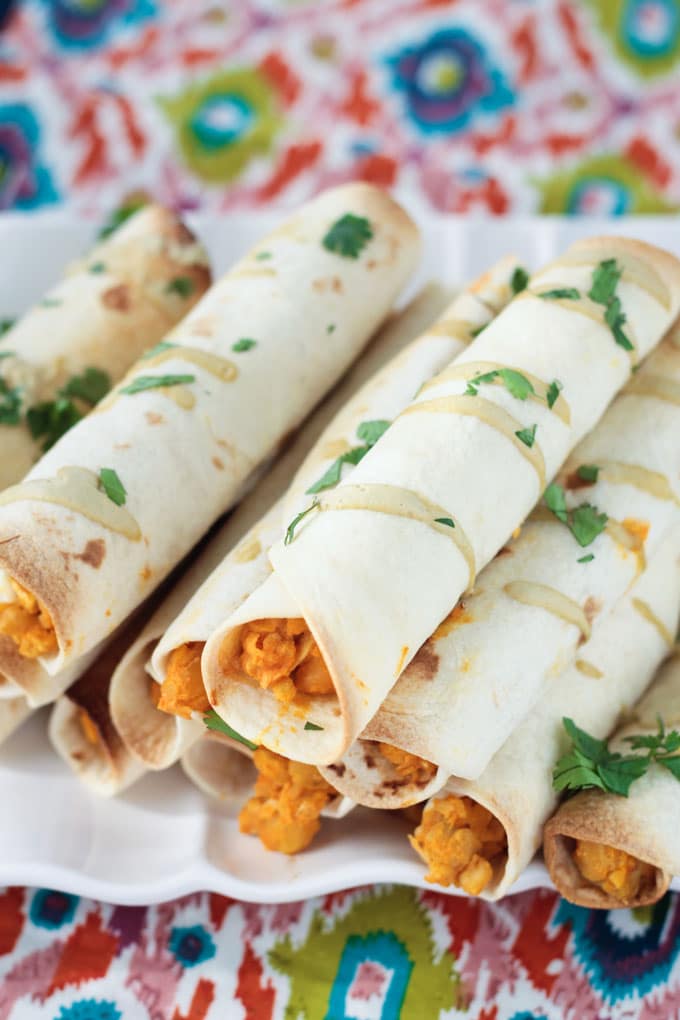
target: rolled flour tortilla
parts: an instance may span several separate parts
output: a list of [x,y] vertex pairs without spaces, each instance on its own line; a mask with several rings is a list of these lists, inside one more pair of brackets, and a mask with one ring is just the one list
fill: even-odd
[[[592,638],[579,651],[579,660],[551,682],[538,704],[507,740],[478,779],[469,781],[452,776],[442,791],[427,803],[422,822],[411,842],[429,867],[429,878],[444,884],[462,884],[466,892],[494,901],[512,891],[512,885],[528,865],[542,841],[543,826],[559,799],[552,786],[552,770],[569,743],[562,724],[563,717],[571,717],[579,727],[600,739],[606,737],[623,712],[630,709],[648,685],[663,658],[667,655],[680,613],[680,529],[677,525],[631,590],[594,629]],[[489,815],[502,829],[501,849],[487,859],[482,846],[470,840],[471,818],[486,823]]]
[[[206,252],[189,229],[171,211],[153,204],[139,211],[78,263],[70,266],[65,277],[5,334],[0,342],[0,375],[4,392],[16,389],[18,398],[16,421],[7,422],[7,414],[0,416],[0,491],[24,477],[39,457],[46,437],[33,438],[25,412],[56,399],[59,391],[88,369],[98,369],[101,385],[116,383],[145,350],[155,344],[186,314],[208,288],[211,276]],[[74,402],[81,413],[91,406],[73,393]],[[7,402],[0,397],[0,408]]]
[[[475,780],[511,733],[572,660],[580,658],[580,645],[589,637],[592,623],[606,614],[629,587],[677,520],[680,498],[680,353],[675,332],[652,354],[591,434],[581,443],[560,474],[571,507],[587,501],[609,517],[605,532],[583,549],[566,526],[555,516],[541,508],[523,525],[521,532],[479,576],[473,592],[461,601],[420,650],[363,734],[372,741],[386,741],[438,764],[448,773]],[[599,468],[596,482],[586,483],[577,473],[584,466]],[[353,784],[350,796],[363,800]]]
[[[110,687],[99,693],[104,704],[98,706],[98,715],[111,711],[112,722],[128,749],[148,768],[166,768],[179,758],[183,748],[193,742],[205,729],[203,724],[158,710],[152,695],[159,687],[147,671],[147,664],[159,641],[178,614],[185,615],[183,611],[198,588],[280,496],[327,421],[341,404],[343,393],[369,369],[378,365],[439,314],[447,301],[447,293],[440,285],[430,284],[402,312],[390,319],[343,382],[304,425],[289,448],[207,543],[194,562],[164,599],[156,612],[131,641],[113,671]],[[264,560],[253,536],[241,544],[235,568],[242,584],[257,584],[259,566]],[[96,757],[96,749],[90,748],[89,761]]]
[[[267,554],[272,542],[281,536],[283,519],[295,511],[295,502],[305,501],[304,491],[325,473],[339,455],[357,444],[356,430],[362,421],[394,416],[421,382],[433,374],[470,341],[474,331],[487,324],[498,309],[512,297],[511,279],[519,268],[516,258],[507,256],[444,307],[441,291],[428,291],[387,325],[335,392],[306,423],[295,443],[249,500],[242,505],[206,553],[206,557],[167,602],[126,655],[115,673],[110,696],[112,716],[126,744],[149,768],[164,768],[173,763],[204,729],[202,722],[156,710],[145,666],[151,655],[151,675],[161,684],[166,678],[170,656],[184,646],[199,647],[235,608],[272,572]],[[272,504],[290,486],[285,502],[272,508]],[[426,330],[425,334],[403,351],[406,343]]]
[[48,736],[54,749],[81,781],[99,795],[111,796],[120,792],[140,777],[145,771],[142,765],[128,752],[110,719],[107,696],[111,675],[124,650],[139,627],[133,623],[122,631],[95,660],[76,682],[57,700],[51,713],[48,728]]
[[[418,248],[417,229],[391,197],[367,184],[352,184],[322,194],[267,238],[221,279],[153,354],[139,361],[96,411],[69,432],[38,463],[20,485],[0,493],[0,564],[11,601],[0,609],[0,670],[11,678],[26,659],[39,661],[51,677],[98,644],[152,591],[208,528],[238,497],[248,477],[277,447],[350,363],[389,310],[415,264]],[[125,502],[111,500],[100,484],[101,469],[113,470],[125,491]]]
[[[566,800],[544,828],[544,854],[551,877],[561,894],[575,904],[611,909],[623,906],[633,907],[656,902],[667,891],[672,876],[680,874],[680,837],[678,831],[680,812],[680,782],[662,765],[652,764],[645,775],[632,784],[628,797],[621,797],[595,790],[584,791]],[[611,750],[630,755],[631,749],[625,738],[634,735],[655,735],[658,731],[658,717],[663,720],[667,732],[680,729],[680,656],[677,651],[663,666],[649,691],[636,706],[625,725],[618,729],[610,745]],[[639,887],[634,895],[625,895],[610,874],[615,868],[641,876]],[[590,880],[584,876],[574,857],[577,840],[591,862],[595,856],[595,867]]]
[[[516,260],[508,257],[475,282],[451,304],[438,322],[392,360],[356,392],[356,376],[342,395],[344,399],[353,394],[325,430],[296,475],[285,498],[243,542],[243,549],[257,548],[258,556],[247,574],[237,561],[244,555],[240,546],[210,578],[164,636],[151,661],[155,675],[164,679],[164,690],[168,685],[171,657],[190,647],[197,649],[272,572],[267,554],[273,542],[280,538],[286,521],[308,498],[305,491],[316,486],[338,467],[338,455],[347,459],[339,468],[346,475],[353,469],[351,451],[362,447],[362,430],[370,426],[386,426],[408,402],[415,389],[424,383],[471,340],[473,332],[491,320],[498,305],[512,296],[511,281],[518,268]],[[211,703],[220,712],[226,710],[221,682],[220,637],[211,639],[212,653],[205,652],[202,665]],[[298,758],[297,751],[285,757]]]
[[[426,385],[344,483],[310,501],[306,514],[290,520],[286,538],[269,552],[275,573],[237,610],[206,650],[205,671],[208,676],[221,652],[223,679],[208,686],[211,699],[229,724],[252,741],[318,766],[337,761],[363,730],[415,654],[531,510],[573,447],[596,424],[614,395],[630,377],[631,362],[648,354],[676,317],[680,292],[680,263],[663,251],[621,238],[596,238],[576,244],[532,280],[531,287],[515,299],[454,362]],[[281,629],[301,621],[326,674],[316,693],[300,704],[291,677],[271,691],[253,659],[252,642],[260,621],[281,621]],[[302,732],[308,720],[316,725],[314,732]]]

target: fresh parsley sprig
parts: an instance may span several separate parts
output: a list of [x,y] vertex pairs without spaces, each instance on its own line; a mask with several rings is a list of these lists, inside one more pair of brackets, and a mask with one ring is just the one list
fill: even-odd
[[21,419],[21,397],[19,388],[15,387],[10,387],[5,380],[0,377],[0,424],[13,426],[19,424]]
[[229,737],[239,742],[248,748],[253,751],[257,750],[258,745],[248,740],[227,724],[217,713],[213,708],[204,717],[204,723],[207,729],[224,734]]
[[128,395],[132,395],[149,390],[159,388],[166,388],[195,382],[195,376],[188,374],[180,374],[176,375],[162,375],[158,376],[144,375],[138,376],[129,384],[121,388],[120,393]]
[[85,412],[73,401],[77,400],[88,406],[87,410],[95,406],[108,392],[111,386],[111,379],[105,371],[89,366],[81,374],[71,377],[58,392],[54,400],[41,402],[29,408],[26,413],[26,421],[32,437],[37,440],[42,440],[41,451],[46,452],[72,427],[83,418]]
[[296,529],[300,522],[310,513],[314,510],[318,509],[320,505],[319,501],[315,499],[307,508],[296,515],[287,528],[284,539],[284,545],[288,545],[293,541]]
[[567,509],[565,492],[563,487],[554,481],[545,489],[544,498],[546,507],[563,523],[567,526],[580,546],[585,547],[591,544],[606,528],[608,520],[607,514],[598,510],[595,506],[589,503],[584,503],[572,510]]
[[513,295],[516,295],[525,290],[528,285],[530,277],[528,272],[523,266],[517,266],[513,272],[510,283],[510,285]]
[[99,483],[102,489],[110,500],[118,506],[122,506],[126,504],[127,493],[125,488],[116,471],[110,468],[101,468],[99,475]]
[[[532,383],[526,376],[517,370],[509,368],[501,368],[477,375],[467,382],[464,395],[477,396],[480,385],[501,382],[512,396],[519,400],[524,401],[531,396],[539,397]],[[547,405],[551,410],[557,400],[562,389],[562,384],[557,380],[553,380],[547,388],[545,397]]]
[[336,486],[341,478],[343,464],[357,465],[378,441],[390,426],[390,422],[386,420],[370,420],[360,424],[356,431],[358,439],[362,440],[362,445],[354,447],[339,456],[329,467],[322,477],[306,490],[308,494],[314,494]]
[[680,733],[674,730],[667,734],[662,718],[658,717],[658,732],[652,735],[632,735],[624,739],[635,750],[645,750],[647,754],[625,755],[609,750],[607,742],[593,737],[575,725],[572,719],[566,717],[562,720],[564,728],[572,743],[571,750],[559,759],[553,770],[553,788],[558,792],[595,788],[624,797],[628,796],[632,783],[645,775],[651,764],[655,763],[667,769],[676,779],[680,780]]

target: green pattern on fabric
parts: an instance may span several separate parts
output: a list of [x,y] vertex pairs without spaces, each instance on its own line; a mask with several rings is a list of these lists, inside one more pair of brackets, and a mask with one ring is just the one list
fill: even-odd
[[539,213],[561,214],[581,212],[580,208],[575,208],[575,200],[580,188],[591,183],[610,185],[626,195],[626,208],[620,211],[627,214],[666,213],[677,211],[678,207],[667,202],[649,185],[635,165],[623,156],[612,154],[587,159],[565,170],[533,182],[541,194]]
[[[677,67],[680,60],[680,16],[676,0],[666,0],[666,4],[658,4],[657,19],[661,18],[665,7],[666,19],[666,31],[657,23],[656,32],[648,33],[646,38],[642,27],[645,17],[644,0],[586,0],[593,11],[601,30],[613,47],[618,58],[640,76],[649,78],[661,75]],[[647,16],[650,20],[654,13],[648,11]]]
[[206,182],[218,184],[236,179],[255,157],[269,154],[276,135],[282,124],[276,96],[266,78],[255,69],[220,72],[172,97],[159,97],[158,102],[174,127],[183,159],[189,168]]
[[399,1020],[423,1020],[423,1007],[427,1002],[427,1016],[435,1020],[442,1010],[463,1007],[461,984],[454,957],[447,949],[435,963],[436,950],[431,920],[426,909],[419,902],[417,892],[404,886],[378,890],[354,901],[348,912],[342,917],[331,917],[319,911],[315,911],[304,943],[295,947],[289,934],[278,941],[268,954],[271,967],[290,978],[291,984],[290,996],[284,1016],[285,1020],[326,1020],[329,997],[345,947],[349,939],[387,932],[393,933],[403,946],[413,965],[399,1014]]

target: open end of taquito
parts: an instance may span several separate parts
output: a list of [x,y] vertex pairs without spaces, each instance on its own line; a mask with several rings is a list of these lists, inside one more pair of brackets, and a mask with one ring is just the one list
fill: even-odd
[[456,781],[455,789],[444,791],[429,801],[424,810],[421,821],[409,839],[413,848],[427,865],[426,880],[446,887],[455,886],[470,895],[493,899],[495,891],[502,882],[510,855],[517,853],[517,827],[505,813],[502,804],[490,796],[468,796],[465,781]]
[[32,712],[25,698],[21,697],[6,698],[0,699],[0,745],[11,736],[11,735],[28,717]]
[[360,739],[354,743],[340,761],[319,769],[322,775],[344,795],[355,802],[368,807],[380,809],[396,809],[409,807],[433,796],[442,788],[448,778],[446,772],[427,760],[384,742]]
[[[644,833],[636,832],[626,824],[624,798],[603,797],[596,791],[587,791],[565,802],[544,828],[544,858],[552,879],[561,895],[571,902],[584,907],[609,909],[638,907],[656,903],[669,888],[672,876],[653,863],[651,850],[645,846]],[[584,877],[584,872],[596,877],[598,881]]]
[[114,643],[66,693],[58,699],[51,714],[48,731],[51,742],[57,752],[83,783],[100,795],[111,796],[120,792],[137,780],[144,772],[144,767],[129,754],[112,721],[108,703],[108,692],[112,669],[116,659],[117,643]]
[[162,688],[147,672],[146,666],[156,647],[158,637],[144,632],[124,655],[113,674],[109,699],[112,718],[117,731],[128,750],[138,761],[151,770],[162,770],[172,765],[203,731],[202,723],[157,710]]
[[331,660],[318,634],[312,632],[274,573],[249,597],[224,626],[217,630],[206,644],[202,660],[202,671],[209,703],[222,715],[228,714],[228,723],[251,742],[265,745],[282,756],[313,765],[329,765],[339,758],[346,740],[343,704],[343,687],[327,668],[326,662]]

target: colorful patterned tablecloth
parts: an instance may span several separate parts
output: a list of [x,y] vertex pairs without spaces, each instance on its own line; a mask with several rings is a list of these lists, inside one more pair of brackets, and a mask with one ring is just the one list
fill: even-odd
[[[322,187],[354,177],[404,189],[432,208],[450,212],[612,214],[674,211],[680,203],[680,3],[676,0],[234,0],[19,0],[0,35],[0,209],[37,210],[68,201],[80,214],[100,216],[142,192],[180,209],[222,210],[298,202]],[[481,1020],[672,1020],[680,1017],[680,899],[669,895],[653,909],[596,913],[572,907],[548,892],[526,893],[494,906],[401,888],[376,888],[299,903],[264,908],[205,894],[154,907],[114,907],[47,890],[0,889],[0,1020],[214,1020],[218,1018],[336,1020],[427,1020],[440,1017]]]

